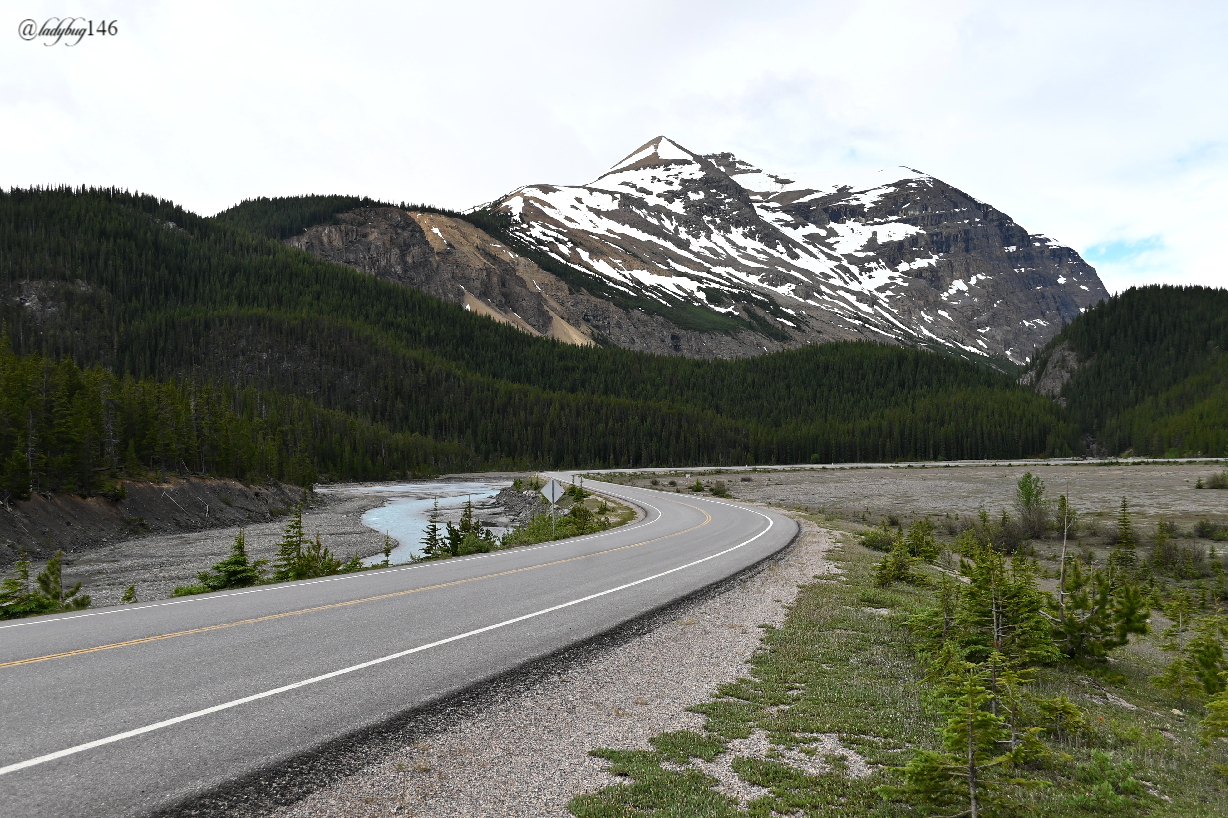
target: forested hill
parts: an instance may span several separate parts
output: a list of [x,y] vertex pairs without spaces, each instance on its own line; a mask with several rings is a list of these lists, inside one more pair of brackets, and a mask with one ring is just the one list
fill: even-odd
[[337,195],[311,195],[291,197],[260,197],[245,201],[214,216],[215,221],[279,240],[295,235],[312,226],[330,221],[336,214],[362,207],[379,207],[387,204],[364,197]]
[[1065,402],[1072,422],[1078,425],[1104,454],[1128,452],[1150,456],[1179,455],[1228,456],[1228,295],[1228,290],[1203,287],[1157,285],[1130,289],[1095,306],[1070,324],[1041,351],[1026,377],[1043,391]]
[[[13,190],[0,196],[0,314],[16,355],[39,354],[42,364],[70,355],[78,368],[104,367],[112,378],[156,379],[188,392],[208,386],[239,416],[286,426],[266,416],[279,401],[305,401],[307,416],[317,411],[370,430],[369,441],[384,435],[420,435],[418,461],[401,463],[392,449],[376,447],[376,460],[391,474],[461,461],[490,465],[574,466],[871,460],[1021,456],[1066,452],[1078,439],[1057,406],[996,372],[939,354],[864,343],[822,345],[740,361],[706,362],[602,348],[570,346],[526,334],[400,286],[323,261],[242,228],[193,215],[169,202],[113,190]],[[317,437],[300,429],[283,445],[291,460],[307,458],[321,478],[359,476],[363,469],[317,450]],[[22,418],[6,413],[0,446],[19,447]]]

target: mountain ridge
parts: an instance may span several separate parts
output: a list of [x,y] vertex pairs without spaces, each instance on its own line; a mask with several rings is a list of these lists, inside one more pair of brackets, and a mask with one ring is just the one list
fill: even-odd
[[586,186],[527,185],[485,207],[512,217],[511,233],[559,261],[585,270],[636,297],[673,298],[728,315],[758,311],[788,337],[786,347],[826,339],[824,333],[856,335],[912,345],[932,343],[984,357],[999,356],[1021,365],[1065,323],[1109,295],[1093,269],[1071,249],[1016,225],[1009,216],[933,177],[908,167],[884,170],[859,183],[807,184],[762,171],[729,153],[700,155],[663,136],[650,140]]

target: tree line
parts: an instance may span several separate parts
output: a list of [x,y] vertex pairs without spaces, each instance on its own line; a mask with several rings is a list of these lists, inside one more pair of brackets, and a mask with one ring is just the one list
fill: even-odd
[[119,377],[98,366],[82,369],[68,357],[55,362],[39,355],[16,356],[9,347],[8,338],[0,332],[0,502],[28,498],[32,492],[69,492],[118,496],[121,479],[160,479],[169,474],[200,474],[254,481],[272,478],[303,485],[314,483],[322,472],[340,479],[379,479],[471,467],[478,462],[466,449],[410,434],[400,434],[341,413],[325,411],[305,400],[251,388],[238,389],[222,384]]

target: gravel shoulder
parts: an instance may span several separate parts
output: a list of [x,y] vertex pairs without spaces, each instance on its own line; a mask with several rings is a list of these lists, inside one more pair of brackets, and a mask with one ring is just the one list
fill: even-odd
[[720,684],[736,680],[760,644],[760,624],[780,625],[799,585],[832,570],[824,555],[836,542],[836,534],[801,520],[802,533],[786,554],[714,595],[671,611],[669,620],[657,622],[644,633],[498,690],[478,703],[435,718],[431,724],[406,726],[400,739],[371,746],[366,767],[272,813],[282,818],[398,816],[567,816],[566,804],[578,793],[596,790],[617,780],[588,751],[598,747],[647,748],[649,738],[663,731],[700,728],[705,718],[686,709],[707,700]]

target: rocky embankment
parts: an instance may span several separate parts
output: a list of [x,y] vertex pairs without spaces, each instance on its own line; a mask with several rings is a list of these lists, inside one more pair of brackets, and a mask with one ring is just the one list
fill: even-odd
[[174,478],[162,483],[124,482],[122,495],[117,499],[54,494],[35,494],[30,500],[13,502],[0,510],[0,566],[10,565],[23,551],[36,559],[48,557],[58,549],[70,554],[104,547],[139,535],[180,533],[268,522],[304,500],[302,488],[275,483],[248,485],[232,479]]
[[[548,511],[549,507],[542,495],[536,490],[518,491],[510,487],[502,490],[491,500],[501,513],[497,516],[494,524],[504,527],[512,527],[524,525],[534,516]],[[484,523],[486,523],[485,515],[481,515]]]

